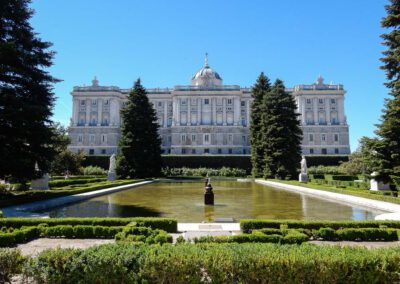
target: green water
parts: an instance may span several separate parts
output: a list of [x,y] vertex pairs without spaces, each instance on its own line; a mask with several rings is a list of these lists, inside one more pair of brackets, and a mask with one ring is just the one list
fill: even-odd
[[222,181],[213,180],[212,184],[214,188],[215,200],[215,206],[204,206],[204,182],[163,182],[150,184],[95,198],[79,203],[52,210],[48,212],[42,212],[51,217],[124,217],[143,216],[166,217],[176,218],[180,222],[191,222],[214,221],[219,218],[231,218],[238,220],[246,218],[267,219],[330,220],[368,220],[383,212],[363,208],[359,208],[345,204],[312,197],[305,195],[265,186],[250,182]]

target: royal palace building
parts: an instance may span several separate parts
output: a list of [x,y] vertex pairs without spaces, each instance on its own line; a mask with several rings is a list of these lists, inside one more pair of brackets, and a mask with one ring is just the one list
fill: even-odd
[[[224,85],[221,76],[210,67],[206,56],[205,65],[192,78],[190,85],[178,86],[171,88],[163,88],[147,89],[148,96],[157,113],[159,127],[159,133],[162,139],[162,153],[167,154],[191,155],[196,154],[250,154],[249,131],[251,104],[251,88],[243,88],[237,85]],[[95,77],[91,86],[74,87],[71,93],[73,100],[73,112],[69,129],[69,135],[71,139],[70,150],[76,152],[83,151],[90,155],[110,155],[117,152],[120,133],[121,120],[120,111],[127,99],[130,89],[123,89],[113,86],[101,86]],[[325,84],[323,78],[319,77],[315,83],[310,85],[298,85],[287,90],[295,99],[303,133],[302,150],[305,155],[317,155],[326,154],[330,155],[350,153],[349,139],[349,131],[344,110],[344,99],[345,91],[342,85]]]

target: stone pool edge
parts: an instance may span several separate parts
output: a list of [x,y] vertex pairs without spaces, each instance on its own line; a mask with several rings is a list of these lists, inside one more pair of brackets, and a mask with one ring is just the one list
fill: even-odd
[[305,193],[313,196],[325,198],[331,200],[335,200],[357,205],[394,213],[400,213],[400,205],[388,202],[375,200],[366,198],[353,196],[344,194],[338,193],[329,192],[315,189],[312,189],[300,186],[294,185],[285,184],[277,182],[264,180],[260,179],[256,179],[255,182],[261,184],[265,185],[279,188],[295,192]]
[[77,194],[66,196],[59,197],[50,199],[17,205],[2,208],[3,213],[7,217],[28,217],[32,216],[32,211],[37,211],[49,209],[69,204],[78,202],[100,196],[124,190],[129,188],[136,187],[156,182],[153,180],[148,180],[150,181],[145,181],[122,185],[109,188],[103,189]]

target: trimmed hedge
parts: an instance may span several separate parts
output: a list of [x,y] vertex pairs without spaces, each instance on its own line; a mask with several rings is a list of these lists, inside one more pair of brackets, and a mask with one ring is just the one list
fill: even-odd
[[149,244],[157,244],[172,243],[173,239],[171,235],[168,235],[166,231],[158,229],[153,229],[146,227],[141,227],[136,225],[136,222],[134,222],[124,227],[122,231],[121,231],[115,235],[115,239],[119,242],[141,242]]
[[23,227],[25,228],[16,229],[9,232],[4,233],[0,233],[0,247],[6,247],[13,246],[20,243],[24,243],[30,241],[39,237],[40,235],[40,230],[36,227]]
[[311,156],[306,156],[307,166],[309,167],[322,165],[323,166],[337,166],[341,164],[341,162],[345,162],[349,161],[349,156],[347,155],[319,155],[321,156],[313,155],[309,155]]
[[241,230],[245,233],[250,233],[254,230],[267,228],[280,229],[282,225],[286,225],[290,229],[302,229],[317,230],[321,228],[331,228],[335,230],[345,228],[379,228],[383,226],[387,228],[400,229],[400,221],[312,221],[278,220],[273,220],[241,219],[240,224]]
[[67,225],[76,226],[80,225],[97,226],[125,226],[132,222],[136,222],[137,226],[149,227],[153,229],[160,229],[164,230],[168,232],[177,232],[177,220],[172,218],[161,218],[143,217],[121,218],[51,218],[47,219],[39,218],[25,218],[21,217],[19,218],[4,218],[0,219],[0,227],[5,227],[20,228],[23,226],[36,226],[40,224],[46,224],[48,227],[60,225]]
[[83,238],[81,239],[90,238],[114,238],[116,234],[122,231],[124,227],[120,226],[101,226],[79,225],[74,226],[68,225],[58,225],[49,227],[45,226],[41,227],[39,226],[41,232],[41,236],[46,237],[54,237],[77,238]]
[[298,246],[269,244],[181,244],[176,246],[168,245],[133,245],[114,244],[94,247],[85,250],[75,249],[64,249],[48,250],[41,253],[31,261],[27,262],[23,275],[38,283],[197,283],[356,283],[398,283],[400,279],[400,268],[399,264],[400,247],[370,250],[363,248],[353,248],[347,247],[302,245]]
[[84,179],[75,179],[59,180],[49,181],[49,186],[52,187],[63,187],[69,185],[83,184],[100,182],[105,181],[107,181],[107,178],[105,177],[98,178],[100,177],[96,178]]
[[316,236],[314,237],[329,241],[397,241],[399,238],[397,232],[397,230],[391,229],[367,228],[347,228],[343,229],[335,230],[331,228],[321,228],[313,234]]

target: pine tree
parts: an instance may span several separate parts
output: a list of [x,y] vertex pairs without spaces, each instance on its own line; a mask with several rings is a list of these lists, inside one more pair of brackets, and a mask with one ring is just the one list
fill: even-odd
[[296,110],[296,104],[292,96],[285,91],[285,87],[282,81],[278,79],[275,82],[269,93],[263,98],[261,122],[261,130],[263,134],[262,148],[264,152],[264,171],[263,173],[265,178],[272,178],[276,177],[283,178],[295,178],[297,174],[297,170],[301,157],[301,147],[302,133]]
[[262,106],[263,98],[270,90],[270,82],[267,76],[262,72],[257,79],[256,83],[252,89],[252,97],[253,99],[251,107],[250,137],[251,152],[252,174],[254,177],[258,177],[262,176],[264,168],[264,158],[265,154],[262,146],[263,140],[263,134],[264,134],[261,130],[261,124]]
[[[39,176],[48,170],[51,160],[55,153],[51,122],[52,110],[54,102],[53,83],[58,81],[44,70],[52,65],[54,52],[48,50],[52,43],[42,41],[34,31],[29,22],[33,12],[28,6],[30,0],[1,0],[0,5],[0,178],[11,176],[16,179],[24,182],[31,178]],[[41,172],[35,172],[35,163],[38,163]]]
[[385,100],[385,107],[381,118],[381,122],[378,126],[376,133],[381,139],[381,142],[376,149],[380,162],[380,173],[382,179],[388,181],[390,175],[400,175],[400,59],[400,0],[391,0],[390,4],[385,6],[387,16],[383,18],[381,23],[382,27],[390,29],[390,32],[381,36],[384,40],[384,45],[387,46],[387,50],[383,52],[384,57],[380,60],[384,63],[380,68],[386,71],[387,82],[385,84],[390,90],[390,98]]
[[139,178],[156,177],[160,175],[161,169],[161,140],[158,133],[158,125],[156,113],[147,96],[146,91],[141,83],[139,78],[135,83],[133,88],[128,97],[128,101],[126,105],[121,111],[121,115],[123,122],[121,130],[121,137],[119,145],[119,154],[117,160],[117,174],[121,177]]

